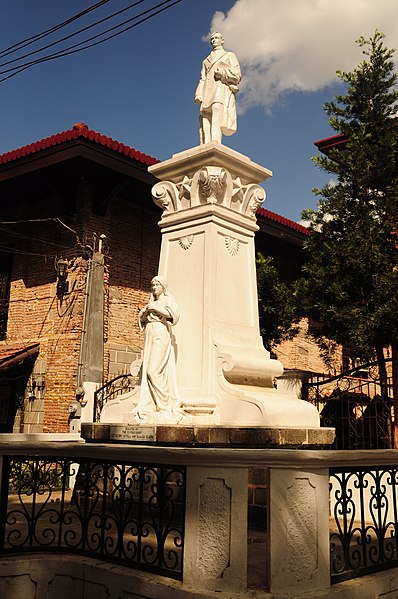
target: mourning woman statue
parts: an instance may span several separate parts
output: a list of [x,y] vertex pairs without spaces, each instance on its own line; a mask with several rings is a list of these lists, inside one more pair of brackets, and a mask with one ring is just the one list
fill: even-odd
[[145,331],[144,347],[142,358],[141,376],[139,401],[133,412],[133,423],[157,422],[162,423],[176,423],[182,418],[182,414],[178,411],[179,401],[176,378],[175,355],[171,327],[177,323],[179,318],[179,311],[175,299],[168,292],[166,283],[161,276],[155,276],[151,282],[151,295],[148,304],[139,311],[139,323],[141,330]]

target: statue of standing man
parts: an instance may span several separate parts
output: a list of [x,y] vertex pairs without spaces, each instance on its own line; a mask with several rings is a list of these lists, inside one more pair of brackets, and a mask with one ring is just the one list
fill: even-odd
[[195,95],[195,102],[200,104],[200,145],[213,141],[222,142],[222,135],[231,135],[237,130],[237,122],[235,96],[239,89],[239,83],[241,79],[240,67],[234,52],[225,51],[223,47],[224,39],[220,33],[214,32],[209,36],[212,50],[208,57],[203,61],[200,80]]

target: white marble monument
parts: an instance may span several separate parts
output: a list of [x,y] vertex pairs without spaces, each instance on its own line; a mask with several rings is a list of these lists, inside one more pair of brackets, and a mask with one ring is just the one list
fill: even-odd
[[[270,171],[221,143],[222,133],[231,134],[236,128],[235,94],[240,80],[240,70],[235,55],[222,49],[223,38],[219,33],[211,35],[213,51],[203,64],[201,78],[195,98],[200,102],[201,120],[200,145],[174,155],[168,160],[149,167],[150,172],[160,180],[152,189],[154,202],[163,208],[163,214],[159,224],[163,236],[158,274],[166,281],[178,303],[180,319],[169,308],[168,327],[173,324],[173,350],[175,354],[178,401],[156,400],[156,394],[148,394],[148,359],[159,362],[157,358],[148,357],[147,338],[144,349],[141,382],[134,392],[106,404],[100,422],[167,423],[191,425],[250,427],[319,428],[319,414],[313,405],[298,398],[294,392],[278,390],[276,380],[283,372],[282,363],[272,359],[263,346],[259,330],[254,238],[256,229],[256,210],[265,200],[265,191],[259,184],[272,175]],[[154,302],[159,301],[152,288],[153,295],[146,309],[149,314]],[[153,317],[141,315],[141,319],[148,321]]]

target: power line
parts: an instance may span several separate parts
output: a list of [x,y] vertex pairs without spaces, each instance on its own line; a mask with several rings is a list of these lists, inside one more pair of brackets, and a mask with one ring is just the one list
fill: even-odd
[[[13,59],[0,64],[0,67],[17,62],[23,59],[43,51],[60,43],[78,35],[116,16],[140,4],[147,0],[137,0],[134,3],[108,16],[82,28],[75,32],[61,38],[55,41],[40,48],[27,53],[23,55],[18,58]],[[7,72],[6,70],[1,72]],[[103,32],[106,33],[107,31]]]
[[[60,243],[50,242],[52,241],[42,239],[37,237],[21,233],[14,230],[9,230],[3,227],[0,227],[0,231],[7,233],[11,237],[25,239],[31,241],[38,242],[46,245],[64,249],[70,249],[70,246],[67,246]],[[77,245],[81,245],[79,241]]]
[[[164,1],[145,11],[113,27],[74,45],[49,55],[27,63],[1,71],[0,74],[4,74],[11,71],[15,71],[10,74],[0,79],[0,83],[7,80],[16,75],[37,64],[74,54],[98,45],[104,42],[114,38],[139,25],[153,17],[161,13],[182,1],[183,0],[164,0]],[[89,44],[87,42],[102,36],[109,32],[119,28],[128,23],[144,15],[148,15],[147,16],[123,29],[96,42]],[[78,47],[84,44],[88,44],[83,47]],[[145,0],[139,0],[140,3]],[[154,10],[158,8],[160,10]]]
[[20,220],[8,221],[0,221],[0,225],[19,224],[33,223],[40,222],[54,222],[62,226],[74,234],[78,240],[78,235],[76,231],[72,229],[61,220],[57,217],[49,217],[47,218],[25,219]]
[[66,20],[44,31],[29,37],[6,48],[0,52],[0,56],[6,56],[15,52],[39,40],[64,27],[75,21],[110,1],[111,0],[102,0]]
[[[53,222],[65,228],[75,236],[77,244],[82,246],[80,239],[76,231],[65,224],[62,220],[57,217],[51,217],[47,218],[29,219],[10,221],[0,221],[0,225],[10,225],[21,224],[34,223]],[[31,236],[25,234],[19,233],[13,230],[11,232],[4,228],[0,227],[0,230],[18,237],[22,237],[30,240],[37,241],[58,247],[61,247],[65,249],[69,249],[69,246],[65,246],[58,243],[55,243]]]
[[37,256],[46,258],[46,260],[53,256],[52,255],[39,253],[31,252],[14,248],[10,248],[9,246],[4,246],[0,245],[0,252],[5,253],[20,255],[24,255]]

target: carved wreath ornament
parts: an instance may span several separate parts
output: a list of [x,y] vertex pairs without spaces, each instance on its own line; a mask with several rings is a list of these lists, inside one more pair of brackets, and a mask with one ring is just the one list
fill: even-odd
[[250,218],[255,219],[257,210],[264,201],[266,196],[265,191],[262,187],[256,184],[243,185],[239,177],[232,179],[231,174],[225,169],[221,167],[206,166],[197,171],[192,178],[186,176],[178,185],[170,181],[162,181],[156,184],[151,191],[155,203],[163,209],[163,217],[192,207],[207,204],[215,204],[223,206]]

